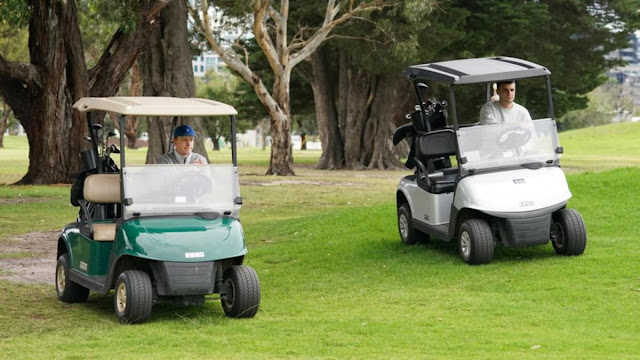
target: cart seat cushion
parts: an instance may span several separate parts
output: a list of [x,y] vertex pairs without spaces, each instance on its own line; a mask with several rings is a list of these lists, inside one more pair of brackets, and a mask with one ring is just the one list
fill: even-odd
[[432,179],[431,192],[437,194],[453,192],[455,185],[455,181],[457,174],[453,173],[445,174],[441,177]]
[[93,223],[93,239],[96,241],[112,241],[115,239],[116,227],[117,223],[111,223],[99,224]]
[[443,129],[441,130],[434,131],[420,135],[417,142],[417,155],[419,159],[430,159],[447,156],[455,155],[456,151],[456,141],[454,132],[449,129]]
[[83,194],[85,200],[92,203],[101,203],[105,204],[114,203],[120,203],[120,181],[119,174],[111,173],[109,174],[93,174],[88,176],[85,180]]

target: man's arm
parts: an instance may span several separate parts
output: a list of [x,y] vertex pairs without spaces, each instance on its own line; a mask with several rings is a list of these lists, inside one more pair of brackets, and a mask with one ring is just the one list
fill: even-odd
[[480,125],[487,125],[498,124],[499,122],[495,109],[495,108],[491,102],[484,104],[481,109],[480,114]]

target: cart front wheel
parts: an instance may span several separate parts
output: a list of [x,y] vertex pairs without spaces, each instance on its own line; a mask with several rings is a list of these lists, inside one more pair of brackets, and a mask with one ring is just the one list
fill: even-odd
[[137,270],[128,270],[121,273],[116,282],[114,298],[114,306],[117,317],[123,323],[133,324],[146,322],[150,317],[153,303],[152,286],[151,281],[147,273]]
[[490,263],[492,261],[494,252],[494,241],[490,226],[485,220],[479,219],[471,219],[465,221],[460,228],[459,241],[459,248],[462,259],[467,263],[473,265]]
[[564,208],[554,213],[552,227],[551,231],[552,235],[552,244],[557,254],[566,256],[579,255],[583,253],[586,247],[587,238],[585,225],[581,216],[577,210]]
[[70,270],[68,254],[65,253],[58,258],[56,269],[56,290],[58,298],[62,301],[69,303],[86,302],[89,294],[90,290],[76,283],[69,279]]
[[221,300],[222,306],[225,313],[228,317],[235,318],[251,318],[255,316],[258,310],[261,296],[259,283],[257,275],[253,268],[242,265],[235,265],[226,270],[224,277],[224,283],[228,292]]

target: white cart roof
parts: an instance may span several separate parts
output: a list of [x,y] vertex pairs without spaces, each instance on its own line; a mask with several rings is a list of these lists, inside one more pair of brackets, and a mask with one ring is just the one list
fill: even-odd
[[489,58],[462,59],[410,66],[404,70],[403,75],[410,79],[418,79],[433,80],[450,84],[469,84],[501,81],[543,76],[549,75],[550,71],[546,68],[540,65],[521,59],[510,57],[493,57]]
[[113,112],[124,115],[143,116],[210,116],[233,115],[237,114],[235,108],[229,105],[209,99],[193,98],[157,97],[86,97],[78,100],[73,106],[77,110],[82,112],[91,111],[102,111]]

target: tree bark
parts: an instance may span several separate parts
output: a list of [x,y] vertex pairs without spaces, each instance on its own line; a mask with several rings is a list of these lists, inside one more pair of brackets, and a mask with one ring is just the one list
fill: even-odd
[[[146,50],[141,54],[139,63],[143,81],[143,95],[148,96],[168,96],[186,98],[194,97],[195,91],[195,85],[188,39],[187,16],[188,12],[185,1],[174,1],[159,13],[159,25],[150,36]],[[146,161],[153,164],[158,157],[169,150],[168,142],[172,137],[171,130],[172,118],[162,117],[160,118],[148,118],[148,126],[149,144]],[[193,150],[209,159],[204,144],[205,131],[200,118],[190,117],[182,117],[177,125],[186,124],[191,125],[198,135]]]
[[[79,154],[83,145],[82,137],[87,134],[85,113],[73,111],[72,106],[82,96],[110,96],[115,93],[153,26],[153,15],[165,5],[167,0],[149,2],[142,0],[144,10],[135,29],[127,34],[121,31],[116,32],[103,55],[94,68],[87,71],[77,17],[77,12],[74,0],[58,0],[46,1],[30,0],[31,14],[29,26],[29,42],[30,64],[10,63],[0,56],[0,93],[21,123],[27,134],[29,146],[29,169],[18,184],[46,184],[70,182],[69,175],[80,170]],[[91,113],[92,121],[102,122],[102,114]]]
[[7,105],[3,103],[3,113],[2,118],[0,121],[0,148],[4,148],[3,142],[4,138],[4,134],[6,130],[9,114],[10,116],[11,109],[7,107]]
[[[312,87],[314,94],[318,125],[323,153],[317,165],[318,169],[390,169],[402,167],[399,156],[406,155],[407,148],[406,143],[397,147],[392,144],[392,134],[396,127],[405,123],[404,115],[411,110],[413,100],[410,84],[399,75],[373,75],[353,65],[344,53],[339,53],[337,70],[339,82],[330,85],[328,79],[333,78],[330,67],[322,65],[320,59],[321,51],[312,56]],[[338,97],[333,96],[337,91]]]
[[329,69],[328,51],[326,47],[321,47],[310,57],[312,68],[312,73],[308,80],[310,80],[314,96],[314,99],[318,129],[322,145],[322,154],[316,166],[317,169],[340,169],[344,167],[344,144],[342,136],[340,132],[338,117],[334,96],[334,81]]
[[[127,138],[127,147],[133,149],[138,148],[137,144],[138,128],[139,121],[138,117],[132,116],[126,116],[126,128],[124,133]],[[140,96],[140,84],[141,78],[138,63],[135,61],[131,69],[131,80],[129,88],[129,96]]]

